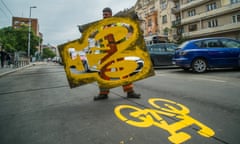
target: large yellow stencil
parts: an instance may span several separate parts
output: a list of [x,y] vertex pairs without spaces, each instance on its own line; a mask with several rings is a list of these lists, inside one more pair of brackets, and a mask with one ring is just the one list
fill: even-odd
[[81,39],[75,40],[58,46],[59,51],[62,58],[65,70],[68,80],[69,84],[71,88],[82,85],[97,81],[101,87],[111,88],[114,87],[134,82],[135,81],[146,78],[154,75],[154,71],[152,65],[149,54],[147,51],[145,43],[140,29],[138,23],[130,18],[112,17],[91,24],[84,32]]
[[[143,109],[130,105],[120,105],[116,107],[114,111],[117,117],[121,120],[132,126],[146,128],[146,127],[155,126],[164,130],[168,132],[170,135],[168,138],[171,142],[175,144],[179,144],[183,143],[191,138],[191,135],[183,131],[180,131],[187,127],[191,127],[193,125],[198,126],[200,130],[197,130],[197,133],[202,136],[208,138],[214,136],[215,132],[213,130],[197,120],[193,118],[189,115],[190,111],[187,107],[183,105],[170,100],[158,98],[151,98],[148,102],[154,107],[153,109],[147,108]],[[172,121],[175,120],[174,122]]]

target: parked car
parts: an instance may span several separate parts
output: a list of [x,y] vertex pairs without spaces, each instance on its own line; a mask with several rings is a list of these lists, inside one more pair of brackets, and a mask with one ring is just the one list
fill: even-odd
[[[87,58],[85,52],[81,51],[76,51],[75,48],[69,48],[69,53],[71,57],[72,60],[74,60],[78,58],[79,57],[82,62],[84,69],[85,70],[81,72],[87,72],[89,70],[88,67],[88,63]],[[77,67],[73,66],[69,66],[74,69]]]
[[168,66],[173,65],[172,60],[175,50],[177,47],[177,45],[173,43],[159,43],[157,44],[147,45],[147,48],[149,52],[152,63],[154,67],[159,66]]
[[235,67],[240,67],[240,41],[229,38],[219,37],[216,37],[212,38],[206,38],[191,40],[185,42],[178,47],[173,58],[173,63],[182,68],[185,70],[187,70],[191,69],[195,72],[200,73],[205,72],[207,69],[212,68],[221,68],[230,67],[228,68]]

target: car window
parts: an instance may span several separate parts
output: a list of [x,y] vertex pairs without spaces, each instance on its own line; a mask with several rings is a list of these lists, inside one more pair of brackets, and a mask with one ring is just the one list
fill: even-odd
[[152,44],[154,45],[149,45],[148,48],[149,51],[152,52],[159,52],[163,51],[162,46],[163,45],[157,44]]
[[197,47],[202,48],[200,47],[204,47],[203,41],[198,41],[193,44],[197,45]]
[[166,51],[169,52],[174,52],[177,47],[177,45],[173,44],[166,44]]
[[151,52],[174,52],[176,50],[177,46],[176,44],[172,43],[158,43],[160,44],[147,45],[148,50]]
[[198,46],[202,48],[216,48],[223,47],[222,44],[219,40],[215,39],[209,39],[211,40],[206,40],[202,41],[199,43],[197,43]]
[[166,50],[164,48],[160,47],[156,47],[152,50],[155,52],[164,52]]
[[155,47],[150,50],[153,52],[158,52],[159,50],[159,49]]
[[223,45],[223,47],[232,48],[240,48],[240,42],[239,42],[232,40],[226,39],[224,39],[221,41]]
[[154,45],[151,45],[147,46],[149,51],[151,52],[155,52],[158,51],[157,47]]

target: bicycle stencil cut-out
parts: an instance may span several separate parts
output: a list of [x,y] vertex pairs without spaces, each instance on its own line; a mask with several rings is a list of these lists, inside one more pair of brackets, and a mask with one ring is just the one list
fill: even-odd
[[[194,125],[198,127],[197,133],[201,136],[208,138],[212,137],[215,133],[213,130],[197,120],[193,118],[188,114],[190,114],[190,110],[185,106],[179,103],[170,100],[158,98],[152,98],[147,101],[151,104],[152,108],[146,108],[142,109],[131,105],[120,105],[116,107],[114,111],[116,116],[121,120],[126,123],[132,126],[138,127],[145,128],[153,126],[160,128],[168,132],[170,136],[168,138],[169,141],[175,144],[180,144],[190,139],[191,139],[191,135],[181,130],[185,128],[190,127]],[[171,118],[169,119],[165,119],[167,118],[165,117]],[[173,120],[170,122],[170,119]]]
[[154,69],[153,71],[151,60],[144,41],[142,32],[139,27],[138,22],[130,18],[126,17],[114,17],[105,19],[90,24],[83,33],[82,38],[63,44],[58,46],[59,50],[61,56],[63,61],[64,67],[68,80],[70,87],[74,87],[79,86],[93,82],[97,81],[99,85],[108,88],[110,88],[131,83],[135,81],[149,77],[154,75]]

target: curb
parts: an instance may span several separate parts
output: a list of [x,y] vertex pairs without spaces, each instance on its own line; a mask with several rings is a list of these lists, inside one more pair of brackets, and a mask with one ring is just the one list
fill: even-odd
[[0,77],[1,77],[8,74],[15,72],[22,69],[30,67],[36,65],[34,64],[30,64],[19,68],[14,69],[3,73],[0,73]]

